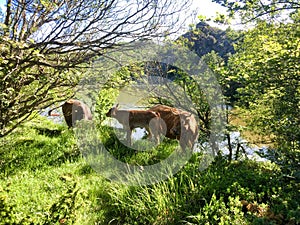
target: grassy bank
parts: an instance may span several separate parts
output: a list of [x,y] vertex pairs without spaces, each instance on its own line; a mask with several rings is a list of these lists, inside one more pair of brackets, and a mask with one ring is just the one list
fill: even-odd
[[[299,180],[287,177],[278,165],[269,162],[237,161],[229,163],[222,157],[217,158],[207,169],[200,171],[199,166],[202,154],[195,154],[184,168],[171,178],[153,185],[143,186],[127,186],[111,182],[103,178],[90,167],[83,157],[76,144],[73,132],[62,125],[58,125],[42,118],[37,118],[21,127],[9,136],[1,139],[0,148],[0,208],[1,212],[0,224],[148,224],[296,224],[300,224],[299,191]],[[103,135],[112,154],[120,160],[134,164],[144,165],[156,163],[170,154],[176,143],[165,141],[157,150],[140,152],[132,151],[118,143],[108,128]]]

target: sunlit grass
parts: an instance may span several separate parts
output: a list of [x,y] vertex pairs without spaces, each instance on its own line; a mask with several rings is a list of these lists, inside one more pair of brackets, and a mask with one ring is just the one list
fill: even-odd
[[[167,179],[151,185],[135,186],[129,186],[106,179],[92,168],[76,143],[74,132],[63,125],[55,124],[43,118],[38,118],[21,127],[9,136],[1,139],[0,148],[0,204],[2,212],[7,212],[0,219],[0,224],[6,224],[3,219],[20,224],[104,224],[174,224],[281,224],[292,223],[296,224],[300,222],[299,207],[297,201],[299,197],[299,184],[294,180],[286,180],[278,165],[268,162],[257,162],[249,160],[228,162],[224,157],[219,157],[205,170],[200,169],[203,156],[199,153],[193,155],[187,164],[178,172]],[[137,151],[126,146],[116,139],[110,127],[100,127],[98,134],[111,155],[117,159],[132,165],[152,165],[168,157],[178,145],[178,141],[164,140],[158,147],[154,147],[144,139],[135,141],[134,145],[143,147],[146,151]],[[284,215],[283,219],[279,221],[264,214],[243,211],[242,199],[265,209],[270,209],[273,215]],[[142,178],[136,177],[137,181]]]

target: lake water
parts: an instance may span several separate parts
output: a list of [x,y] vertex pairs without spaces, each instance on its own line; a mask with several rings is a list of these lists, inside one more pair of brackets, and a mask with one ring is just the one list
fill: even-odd
[[[244,148],[246,152],[246,156],[248,159],[252,159],[258,161],[267,161],[267,159],[260,157],[257,153],[258,151],[262,152],[266,152],[268,147],[264,146],[260,147],[251,145],[244,139],[241,136],[240,132],[236,131],[230,133],[230,137],[232,144],[233,152],[233,156],[234,158],[236,152],[237,146],[238,143],[242,145]],[[64,123],[64,120],[62,112],[60,108],[52,111],[55,113],[60,114],[60,116],[48,116],[48,111],[51,109],[49,108],[40,113],[41,115],[46,117],[56,123]],[[139,140],[144,137],[145,133],[145,129],[140,128],[136,128],[133,132],[132,135],[132,139],[133,143],[138,140]],[[117,121],[114,119],[109,118],[109,119],[104,122],[104,125],[107,125],[112,126],[118,129],[122,129],[122,125]],[[219,146],[221,150],[224,155],[228,155],[229,153],[228,147],[227,140],[225,140],[219,144]],[[195,152],[200,151],[200,148],[195,148]],[[240,151],[239,155],[241,155],[245,156],[245,154]]]

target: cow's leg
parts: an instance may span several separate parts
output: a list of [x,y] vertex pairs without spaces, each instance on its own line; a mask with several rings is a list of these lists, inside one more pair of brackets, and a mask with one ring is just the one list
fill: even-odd
[[151,128],[146,126],[145,128],[147,133],[147,137],[148,139],[152,139],[152,133],[150,129]]
[[72,128],[73,127],[72,118],[72,114],[71,113],[68,115],[64,115],[65,120],[68,126],[68,128]]
[[160,125],[160,119],[158,118],[154,118],[150,121],[149,128],[149,133],[151,134],[151,138],[154,139],[156,145],[160,143],[160,139],[159,137],[161,132]]
[[152,138],[154,139],[156,145],[158,145],[160,142],[160,132],[158,128],[159,127],[154,127],[154,129],[152,129],[151,134],[152,134]]
[[160,141],[159,132],[155,132],[153,135],[156,146],[157,145],[161,142]]
[[189,151],[193,151],[194,146],[196,141],[197,135],[195,135],[192,133],[186,132],[182,132],[184,133],[180,136],[180,140],[179,142],[182,150],[184,151],[188,150]]
[[129,128],[125,129],[127,130],[126,137],[127,142],[130,147],[132,143],[131,139],[131,136],[132,130]]

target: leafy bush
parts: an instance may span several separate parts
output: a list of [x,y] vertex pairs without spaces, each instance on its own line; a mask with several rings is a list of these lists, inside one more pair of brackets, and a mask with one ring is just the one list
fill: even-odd
[[187,220],[191,222],[186,222],[191,225],[194,224],[210,224],[231,225],[235,224],[237,225],[248,224],[248,223],[244,218],[242,210],[241,210],[239,197],[234,198],[229,196],[229,200],[227,204],[223,201],[223,198],[218,199],[217,200],[216,195],[213,195],[209,203],[206,203],[204,206],[197,215],[193,216],[188,216]]
[[0,224],[3,225],[13,225],[17,224],[16,217],[16,211],[13,205],[10,205],[7,200],[8,196],[8,194],[7,190],[3,190],[0,186]]
[[46,217],[44,222],[42,223],[45,225],[51,225],[56,223],[63,224],[74,224],[77,218],[76,217],[76,212],[79,208],[84,206],[82,199],[78,200],[80,196],[82,193],[79,188],[76,187],[76,183],[72,184],[74,185],[69,185],[68,189],[65,194],[59,197],[57,201],[53,203],[46,214]]
[[[151,186],[133,187],[116,186],[110,190],[111,196],[111,205],[115,206],[111,215],[110,220],[116,220],[121,224],[230,224],[259,224],[259,221],[267,221],[274,224],[285,224],[295,219],[297,208],[295,200],[299,196],[299,192],[289,189],[297,184],[290,183],[290,188],[285,187],[287,183],[282,179],[282,174],[278,166],[273,163],[262,163],[251,161],[245,161],[229,163],[222,157],[218,158],[206,170],[200,171],[199,166],[201,155],[195,154],[185,168],[170,179]],[[242,201],[252,202],[259,210],[252,212],[243,207]],[[281,205],[285,202],[284,206]]]

